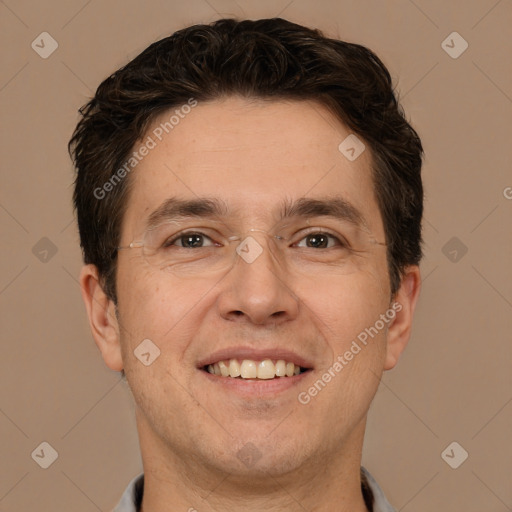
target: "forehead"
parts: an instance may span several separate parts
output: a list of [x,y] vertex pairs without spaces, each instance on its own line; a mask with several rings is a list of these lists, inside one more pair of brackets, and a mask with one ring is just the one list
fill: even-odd
[[230,98],[200,104],[171,118],[179,107],[160,115],[148,129],[140,144],[151,138],[153,148],[141,160],[131,176],[132,186],[123,225],[127,230],[136,231],[169,196],[190,199],[218,197],[239,220],[245,219],[254,223],[263,223],[282,209],[283,200],[294,201],[300,198],[341,197],[360,211],[371,230],[376,234],[382,234],[382,223],[373,192],[371,151],[365,150],[352,162],[339,149],[340,144],[351,134],[350,130],[321,105],[314,102],[298,101],[265,101]]

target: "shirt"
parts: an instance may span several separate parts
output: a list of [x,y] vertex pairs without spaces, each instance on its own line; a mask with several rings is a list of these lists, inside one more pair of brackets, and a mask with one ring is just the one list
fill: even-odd
[[[119,502],[112,512],[139,512],[143,494],[144,482],[144,473],[140,473],[131,481],[122,496]],[[365,468],[361,467],[361,473],[363,481],[367,483],[367,487],[369,490],[370,497],[369,498],[371,503],[373,496],[373,508],[372,512],[395,512],[395,510],[389,503],[385,497],[383,492],[375,480]]]

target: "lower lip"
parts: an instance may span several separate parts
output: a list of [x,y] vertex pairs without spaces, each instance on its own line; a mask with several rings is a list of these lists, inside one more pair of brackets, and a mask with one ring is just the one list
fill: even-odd
[[223,377],[215,375],[203,370],[199,370],[210,382],[227,390],[244,396],[251,397],[266,395],[274,395],[291,389],[303,381],[308,375],[312,373],[312,369],[291,377],[278,377],[266,380],[262,379],[250,379]]

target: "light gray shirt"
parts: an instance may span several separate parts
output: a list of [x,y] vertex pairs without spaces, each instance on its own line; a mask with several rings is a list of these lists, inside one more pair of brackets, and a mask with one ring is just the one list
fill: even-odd
[[[144,473],[139,473],[129,484],[122,496],[120,501],[112,512],[139,512],[143,494],[144,480]],[[383,492],[374,479],[365,468],[361,468],[365,475],[370,489],[373,495],[374,501],[373,508],[373,512],[395,512],[395,510],[386,499]]]

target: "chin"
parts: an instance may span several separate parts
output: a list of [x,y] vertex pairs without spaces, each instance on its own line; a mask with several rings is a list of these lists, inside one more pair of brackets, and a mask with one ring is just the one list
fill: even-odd
[[289,435],[279,440],[266,432],[258,436],[245,436],[244,439],[231,440],[229,448],[217,446],[218,454],[210,453],[208,457],[219,472],[229,474],[231,481],[250,479],[256,487],[259,483],[267,485],[269,477],[278,477],[283,476],[301,467],[310,457],[309,449],[302,439],[291,439]]

